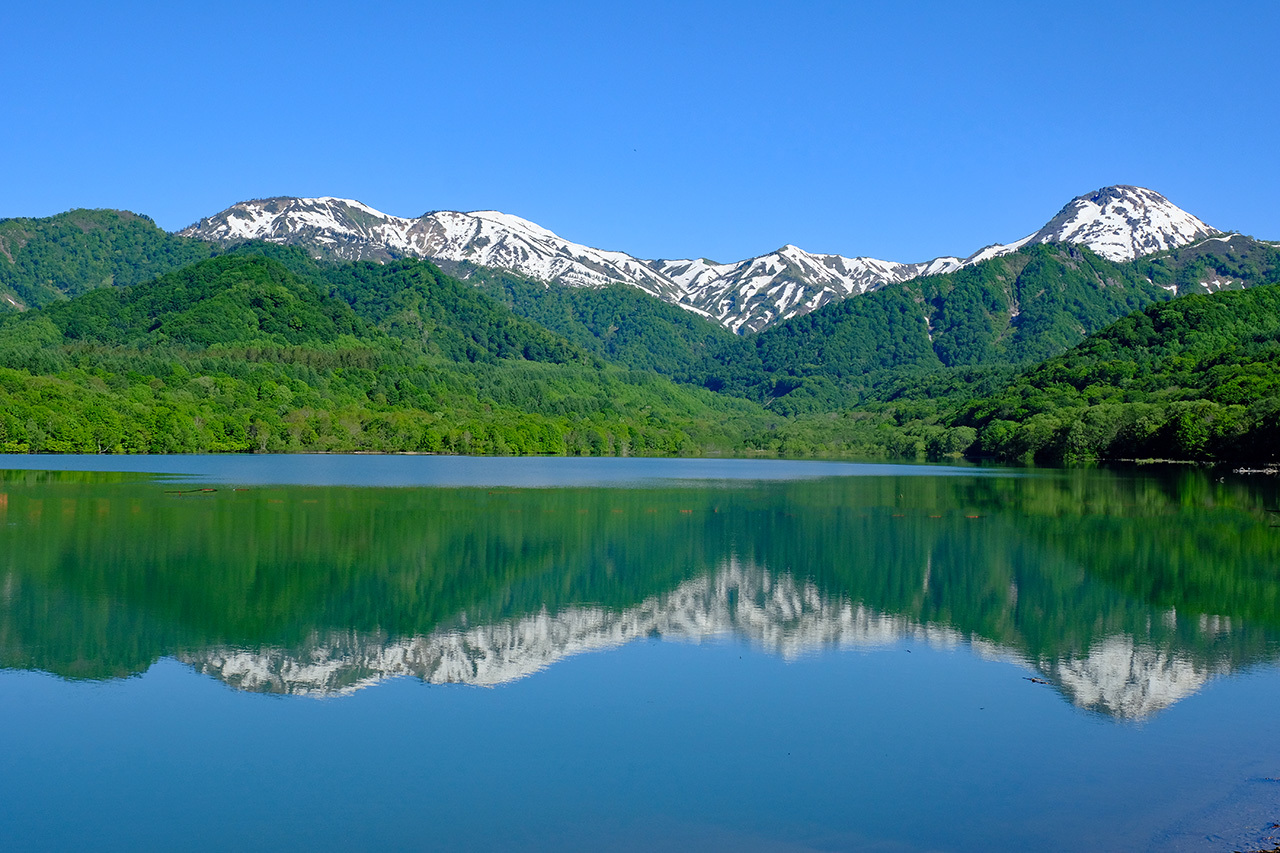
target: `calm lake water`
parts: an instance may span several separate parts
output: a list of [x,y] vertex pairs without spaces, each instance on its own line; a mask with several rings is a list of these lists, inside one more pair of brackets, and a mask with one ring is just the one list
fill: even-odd
[[1198,471],[1052,471],[720,460],[609,460],[299,457],[0,457],[0,481],[0,845],[7,849],[258,849],[1183,850],[1227,851],[1271,847],[1280,811],[1280,498],[1275,478],[1230,478]]

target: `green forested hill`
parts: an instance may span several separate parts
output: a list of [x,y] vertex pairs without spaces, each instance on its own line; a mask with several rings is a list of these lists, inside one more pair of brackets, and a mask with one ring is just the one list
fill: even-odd
[[147,348],[171,345],[190,347],[252,343],[285,345],[330,344],[341,335],[359,335],[367,329],[347,303],[324,294],[277,262],[259,257],[221,257],[193,264],[148,282],[124,288],[98,289],[73,300],[56,303],[20,322],[37,322],[43,317],[57,327],[66,340]]
[[751,404],[675,385],[654,374],[607,366],[561,338],[508,312],[484,295],[417,261],[329,268],[327,279],[299,276],[274,259],[246,252],[207,260],[134,287],[98,290],[48,308],[0,318],[0,448],[12,451],[93,452],[162,452],[284,450],[403,450],[480,453],[654,453],[727,452],[763,414]]
[[445,275],[430,263],[407,259],[384,264],[365,262],[327,266],[320,270],[320,279],[328,284],[332,293],[351,306],[355,313],[387,334],[429,353],[457,362],[472,362],[511,358],[554,363],[590,363],[588,353],[541,325],[519,318],[471,286]]
[[1150,458],[1264,461],[1280,459],[1280,284],[1209,296],[1191,295],[1129,315],[1077,347],[1030,370],[1000,392],[967,404],[954,422],[978,429],[979,449],[994,456],[1056,462],[1105,458]]
[[704,385],[705,360],[713,355],[723,362],[749,366],[757,359],[749,339],[735,334],[714,321],[662,301],[628,285],[616,284],[601,288],[574,288],[546,284],[512,272],[456,263],[456,274],[509,308],[512,312],[551,330],[597,356],[632,369],[651,370],[680,382]]
[[1128,459],[1162,459],[1259,465],[1280,460],[1280,285],[1263,285],[1246,290],[1176,298],[1131,314],[1062,355],[1022,368],[953,369],[893,374],[885,398],[835,412],[789,418],[763,445],[789,453],[828,452],[935,458],[950,453],[1012,461],[1056,464]]
[[81,209],[45,218],[14,218],[0,220],[0,311],[39,307],[68,296],[74,296],[95,288],[113,285],[122,286],[143,282],[176,268],[209,257],[221,251],[215,245],[166,233],[147,217],[125,211]]

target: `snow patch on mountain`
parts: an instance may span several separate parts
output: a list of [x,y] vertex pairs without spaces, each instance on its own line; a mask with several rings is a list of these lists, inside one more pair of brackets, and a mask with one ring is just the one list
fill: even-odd
[[1085,245],[1111,260],[1125,260],[1213,235],[1218,232],[1149,189],[1116,185],[1073,199],[1041,230],[1012,243],[990,245],[963,259],[949,256],[918,263],[903,263],[872,258],[811,253],[790,244],[765,255],[723,265],[703,259],[641,260],[620,251],[602,250],[565,240],[546,228],[519,217],[497,211],[434,211],[414,220],[384,214],[358,201],[334,198],[275,198],[241,202],[180,232],[184,235],[223,243],[254,239],[305,246],[320,254],[347,260],[391,260],[402,257],[421,257],[511,270],[536,279],[570,286],[599,287],[618,281],[716,321],[737,332],[758,331],[781,320],[803,315],[828,303],[920,276],[947,273],[1038,243],[1063,242]]
[[814,254],[790,244],[772,253],[730,264],[715,264],[702,260],[661,260],[646,263],[684,288],[687,294],[680,304],[684,307],[696,306],[734,331],[757,331],[778,321],[805,314],[830,302],[867,292],[889,283],[958,268],[962,262],[956,258],[942,258],[922,264],[907,264],[864,257],[852,258],[830,254]]
[[1098,254],[1114,261],[1128,261],[1140,256],[1185,245],[1218,232],[1194,216],[1178,208],[1156,191],[1132,186],[1111,186],[1074,199],[1029,240],[1036,243],[1059,242],[1086,245]]
[[1015,252],[1027,245],[1050,243],[1066,243],[1086,246],[1099,255],[1117,262],[1128,261],[1144,255],[1179,247],[1219,233],[1199,219],[1175,206],[1159,193],[1143,188],[1131,186],[1111,186],[1076,198],[1063,207],[1042,229],[1009,244],[994,244],[976,252],[953,267],[959,268]]

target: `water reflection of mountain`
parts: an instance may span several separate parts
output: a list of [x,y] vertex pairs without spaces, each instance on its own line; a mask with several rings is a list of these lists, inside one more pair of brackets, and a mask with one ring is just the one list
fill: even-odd
[[[1012,660],[1031,668],[1016,651],[954,629],[918,623],[906,617],[878,613],[862,604],[826,597],[811,583],[800,583],[792,576],[732,565],[713,575],[685,582],[670,593],[618,612],[596,607],[571,607],[555,614],[544,612],[491,625],[445,630],[426,636],[394,639],[375,634],[317,634],[297,649],[271,648],[254,650],[213,648],[179,656],[186,663],[241,690],[298,695],[330,695],[350,692],[392,677],[414,677],[430,683],[495,686],[528,676],[570,656],[617,647],[648,636],[693,643],[719,637],[738,637],[763,650],[789,659],[832,649],[872,649],[910,640],[941,648],[968,646],[980,656]],[[1195,692],[1215,673],[1173,650],[1153,648],[1123,634],[1105,639],[1083,659],[1036,662],[1075,705],[1122,718],[1142,719]]]
[[531,673],[565,656],[655,634],[692,641],[730,633],[784,657],[828,647],[865,647],[907,638],[1018,660],[1044,674],[1075,704],[1121,717],[1140,719],[1192,693],[1210,677],[1275,658],[1280,627],[1280,545],[1264,511],[1276,503],[1269,486],[1219,482],[1192,472],[1169,478],[1077,472],[1037,478],[889,477],[715,487],[527,490],[293,488],[175,495],[156,482],[76,476],[0,475],[0,664],[93,679],[139,673],[160,657],[174,656],[242,688],[292,693],[344,691],[396,674],[438,682],[496,684]]

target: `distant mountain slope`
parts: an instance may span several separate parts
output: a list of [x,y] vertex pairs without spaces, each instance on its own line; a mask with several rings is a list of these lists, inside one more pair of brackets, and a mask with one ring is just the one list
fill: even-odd
[[782,322],[748,339],[757,353],[756,374],[744,369],[749,363],[729,349],[709,360],[704,369],[711,387],[759,399],[786,412],[832,410],[877,396],[877,386],[940,370],[1028,364],[1059,353],[1134,310],[1171,297],[1169,291],[1141,276],[1131,265],[1109,262],[1085,248],[1058,244],[1033,245],[948,273],[893,283],[858,298],[834,303],[801,317]]
[[385,264],[362,262],[320,267],[314,277],[329,285],[330,292],[351,306],[355,313],[387,335],[400,340],[414,350],[460,363],[492,362],[501,358],[558,364],[592,364],[589,354],[542,325],[520,318],[476,288],[443,274],[428,262],[406,259]]
[[712,321],[652,297],[630,286],[615,284],[597,288],[553,287],[510,271],[485,268],[463,263],[454,266],[455,272],[473,286],[510,308],[513,312],[551,330],[604,359],[633,369],[650,370],[683,382],[702,384],[703,377],[696,369],[702,360],[714,353],[735,361],[752,359],[754,349],[749,338],[735,335]]
[[870,258],[811,253],[790,245],[760,257],[723,265],[703,259],[641,260],[619,251],[605,251],[571,242],[525,219],[494,211],[429,213],[417,219],[388,216],[359,202],[328,197],[315,199],[277,198],[241,202],[180,232],[184,236],[227,244],[252,238],[305,247],[316,256],[353,260],[415,256],[505,269],[536,279],[573,286],[599,287],[614,282],[631,285],[670,303],[711,318],[734,331],[758,331],[784,319],[801,316],[829,303],[916,277],[949,272],[1038,243],[1063,242],[1085,245],[1110,260],[1129,260],[1146,253],[1182,245],[1217,232],[1149,189],[1116,185],[1073,200],[1040,230],[1012,244],[989,246],[966,258],[944,257],[920,263],[901,263]]
[[1260,241],[1238,234],[1211,237],[1171,250],[1136,259],[1133,264],[1137,272],[1162,287],[1177,295],[1214,293],[1223,290],[1239,289],[1280,281],[1280,244]]
[[205,242],[169,234],[158,227],[150,218],[125,211],[111,210],[74,210],[46,218],[16,218],[0,220],[0,310],[38,307],[103,286],[135,284],[217,253],[218,248]]

